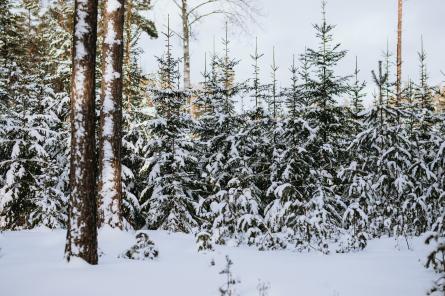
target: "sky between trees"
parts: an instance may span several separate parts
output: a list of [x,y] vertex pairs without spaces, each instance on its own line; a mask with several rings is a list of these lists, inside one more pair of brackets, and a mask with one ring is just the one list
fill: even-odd
[[[312,25],[320,21],[320,0],[258,0],[264,15],[258,18],[258,24],[252,24],[246,33],[235,27],[229,28],[232,40],[231,54],[242,61],[237,68],[238,79],[246,79],[252,77],[251,56],[255,47],[255,37],[258,36],[259,50],[265,54],[261,61],[261,77],[264,83],[271,80],[272,47],[276,46],[276,61],[279,66],[278,81],[285,87],[289,81],[289,69],[293,54],[300,55],[306,46],[315,47],[317,42]],[[396,43],[397,1],[381,0],[329,0],[327,8],[328,23],[337,24],[333,36],[349,53],[339,67],[339,73],[350,74],[354,71],[355,56],[358,56],[362,79],[368,81],[368,93],[367,104],[371,101],[375,88],[372,82],[371,70],[377,68],[377,61],[381,59],[388,42],[395,61]],[[413,79],[417,81],[418,65],[417,52],[420,48],[420,42],[422,33],[427,54],[428,69],[431,84],[438,84],[445,80],[441,72],[445,70],[445,44],[443,15],[445,8],[445,0],[405,0],[404,15],[404,40],[403,65],[404,69],[403,80]],[[224,34],[224,21],[222,17],[214,17],[204,20],[198,27],[196,39],[191,42],[191,65],[192,83],[200,82],[204,64],[204,53],[212,51],[214,38],[217,51],[222,52],[221,38]],[[180,29],[180,20],[174,5],[164,0],[154,0],[153,18],[160,31],[164,30],[167,20],[167,14],[171,14],[171,21],[174,29]],[[156,60],[154,56],[161,56],[163,48],[163,39],[153,40],[144,37],[142,43],[145,52],[141,62],[144,71],[153,73],[156,69]],[[174,38],[174,54],[178,57],[182,56],[181,43],[179,38]]]

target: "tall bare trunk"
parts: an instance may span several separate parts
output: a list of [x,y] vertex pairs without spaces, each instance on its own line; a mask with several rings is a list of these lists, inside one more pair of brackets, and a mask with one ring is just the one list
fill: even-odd
[[183,71],[184,79],[184,87],[187,88],[191,88],[190,67],[190,33],[188,13],[188,5],[187,0],[182,0],[181,12],[183,31],[183,53],[184,67]]
[[[183,63],[184,61],[183,70],[183,76],[184,88],[189,89],[191,88],[190,59],[190,30],[188,4],[187,0],[182,0],[181,10],[181,14],[183,31],[182,35],[183,45]],[[189,97],[187,102],[190,109],[190,113],[192,117],[196,116],[197,111],[193,103],[193,98]]]
[[114,228],[122,228],[121,206],[122,202],[121,164],[122,114],[123,42],[124,18],[124,0],[106,0],[104,14],[104,39],[102,47],[102,71],[103,75],[101,87],[100,125],[99,136],[99,180],[98,184],[100,205],[99,210],[99,225],[106,224]]
[[71,148],[70,181],[71,191],[69,205],[69,216],[65,254],[68,261],[73,257],[79,257],[91,264],[97,264],[98,259],[97,252],[96,196],[95,161],[95,68],[97,29],[97,0],[75,0],[75,19],[73,39],[72,77],[71,96]]
[[401,94],[402,72],[402,28],[403,6],[403,0],[398,0],[398,20],[397,41],[397,80],[396,84],[397,98],[396,104],[399,104],[401,99]]

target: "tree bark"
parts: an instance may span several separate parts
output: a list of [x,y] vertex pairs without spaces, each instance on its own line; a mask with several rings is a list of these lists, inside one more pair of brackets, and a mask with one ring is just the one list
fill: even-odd
[[187,89],[191,88],[190,67],[190,31],[189,24],[188,9],[188,5],[187,0],[182,0],[181,12],[183,31],[183,51],[184,67],[183,71],[184,77],[184,87]]
[[[124,24],[126,24],[126,28],[125,32],[126,34],[125,38],[124,59],[124,63],[126,66],[127,72],[130,67],[131,59],[131,53],[132,31],[132,25],[131,27],[132,21],[132,1],[134,0],[127,0],[126,3],[126,11],[124,11]],[[129,112],[131,109],[131,95],[127,95],[127,111]],[[125,77],[128,79],[129,77],[129,73],[124,73]],[[125,87],[129,88],[129,85]]]
[[398,0],[398,20],[397,41],[397,79],[396,86],[397,98],[396,102],[397,106],[399,104],[401,99],[402,67],[402,28],[403,6],[403,0]]
[[71,101],[71,111],[70,115],[71,125],[71,148],[70,181],[71,191],[69,203],[69,212],[66,247],[65,252],[66,259],[70,261],[71,257],[79,257],[91,264],[97,264],[98,260],[97,249],[96,199],[95,160],[95,69],[97,26],[97,0],[75,0],[75,17],[73,43]]
[[99,199],[100,203],[99,212],[99,225],[106,224],[114,228],[118,228],[122,229],[122,219],[121,215],[122,197],[121,164],[122,128],[122,92],[123,48],[124,14],[124,0],[106,0],[104,12],[104,39],[102,47],[102,71],[103,75],[101,87],[100,125],[99,136]]
[[[190,58],[190,26],[189,19],[188,0],[182,0],[181,9],[182,26],[183,30],[182,34],[183,48],[183,63],[184,61],[183,70],[183,80],[185,89],[191,89]],[[195,118],[197,111],[193,103],[193,98],[188,96],[188,106],[190,109],[190,115]]]

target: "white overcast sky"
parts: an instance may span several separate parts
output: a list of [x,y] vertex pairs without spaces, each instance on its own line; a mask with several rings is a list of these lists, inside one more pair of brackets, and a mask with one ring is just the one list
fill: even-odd
[[[305,47],[314,47],[317,43],[312,25],[319,22],[321,17],[319,0],[258,0],[258,5],[262,8],[263,16],[258,18],[259,25],[251,25],[249,34],[241,33],[237,27],[229,27],[230,35],[232,40],[231,51],[240,61],[237,73],[238,80],[249,78],[252,71],[250,55],[254,49],[256,36],[258,37],[260,50],[265,54],[262,60],[262,79],[266,84],[270,79],[270,64],[272,60],[272,49],[275,45],[277,63],[280,67],[279,74],[280,85],[284,86],[288,85],[289,73],[288,68],[291,63],[293,54],[298,55],[302,53]],[[388,41],[391,52],[396,53],[396,42],[397,0],[329,0],[327,8],[328,22],[335,24],[334,37],[349,53],[338,68],[340,74],[349,74],[353,72],[356,55],[358,56],[361,78],[367,81],[370,92],[374,89],[371,79],[371,70],[376,68],[377,62],[382,56]],[[432,84],[438,84],[445,80],[440,70],[445,71],[445,0],[405,0],[404,15],[403,59],[404,63],[403,80],[418,78],[418,63],[417,52],[420,48],[420,42],[422,34],[428,57],[428,70]],[[218,17],[205,20],[195,28],[197,35],[191,43],[192,84],[200,81],[204,63],[204,52],[212,52],[214,36],[216,38],[217,50],[221,48],[220,40],[224,33],[224,19]],[[168,14],[170,15],[172,26],[175,30],[180,30],[178,11],[172,4],[172,0],[153,0],[154,6],[152,16],[160,32],[165,29]],[[157,68],[155,56],[161,56],[163,49],[164,41],[162,37],[157,40],[144,39],[142,45],[144,52],[141,62],[144,72],[155,72]],[[174,54],[180,58],[182,53],[180,40],[175,38]],[[200,0],[190,0],[195,2]]]

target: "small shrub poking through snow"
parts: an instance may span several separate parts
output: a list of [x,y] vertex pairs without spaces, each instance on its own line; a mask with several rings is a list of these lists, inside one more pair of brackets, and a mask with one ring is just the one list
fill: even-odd
[[211,234],[205,231],[200,231],[196,236],[196,243],[198,251],[199,252],[214,251],[212,241]]
[[438,279],[434,281],[434,286],[430,290],[427,295],[445,295],[445,238],[436,233],[434,233],[427,238],[426,243],[429,244],[435,242],[437,245],[433,251],[429,255],[427,258],[426,267],[434,269],[434,271],[440,275]]
[[136,235],[137,243],[129,249],[120,255],[119,258],[123,258],[135,260],[152,260],[159,256],[159,252],[155,245],[153,241],[150,240],[148,234],[144,233],[140,233]]
[[219,291],[221,296],[233,296],[237,295],[236,292],[236,287],[235,289],[236,284],[240,283],[240,281],[234,278],[232,271],[232,267],[233,263],[231,259],[226,254],[226,263],[225,268],[219,273],[226,276],[226,278],[225,282],[219,289]]
[[353,251],[360,251],[366,248],[368,239],[367,233],[361,232],[355,236],[353,235],[347,235],[340,240],[339,245],[336,251],[338,253],[347,253]]
[[282,237],[282,235],[277,234],[273,234],[269,232],[267,232],[258,243],[258,248],[260,251],[273,250],[279,250],[286,249],[286,245],[285,241]]
[[269,294],[270,287],[270,283],[262,282],[264,281],[259,280],[257,287],[258,295],[261,296],[268,296]]

